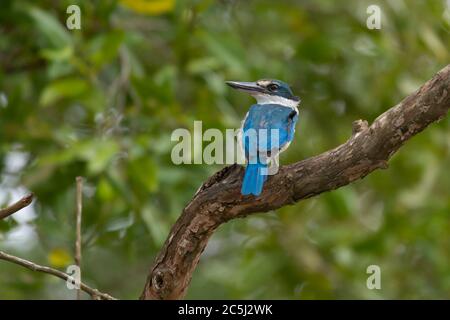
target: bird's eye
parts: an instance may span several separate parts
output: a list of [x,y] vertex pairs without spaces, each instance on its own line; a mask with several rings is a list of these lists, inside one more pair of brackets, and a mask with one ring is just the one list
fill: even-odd
[[274,91],[275,91],[280,87],[276,84],[272,83],[273,84],[269,84],[267,87],[268,90],[273,92]]

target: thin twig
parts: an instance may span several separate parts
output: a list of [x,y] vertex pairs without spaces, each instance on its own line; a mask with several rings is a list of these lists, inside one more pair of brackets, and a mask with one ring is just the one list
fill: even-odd
[[[82,210],[82,177],[77,177],[76,180],[76,231],[75,254],[75,264],[78,266],[80,274],[80,282],[81,280],[81,232]],[[77,289],[77,300],[81,300],[81,289]]]
[[0,210],[0,220],[1,220],[11,215],[25,207],[26,207],[31,204],[32,201],[34,196],[32,192],[26,196],[20,199],[20,200],[13,204],[5,208],[1,209]]
[[[45,266],[39,265],[27,260],[8,254],[0,250],[0,259],[11,262],[17,264],[34,271],[46,273],[57,277],[66,281],[72,281],[73,277],[61,271]],[[92,288],[81,282],[80,283],[80,288],[87,293],[93,297],[94,299],[99,297],[104,300],[118,300],[108,294],[100,292],[96,289]]]

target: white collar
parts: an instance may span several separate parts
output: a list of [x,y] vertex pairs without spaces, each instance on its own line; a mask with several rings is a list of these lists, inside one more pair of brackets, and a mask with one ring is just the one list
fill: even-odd
[[266,94],[256,93],[258,94],[253,94],[253,96],[257,101],[258,104],[276,104],[291,108],[298,112],[298,108],[297,108],[300,102],[279,96],[277,96]]

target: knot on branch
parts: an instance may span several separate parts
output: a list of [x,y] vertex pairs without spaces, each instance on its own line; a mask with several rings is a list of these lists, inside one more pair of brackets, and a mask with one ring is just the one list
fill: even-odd
[[150,284],[150,291],[153,299],[167,299],[170,294],[173,290],[174,284],[174,278],[171,271],[165,268],[163,269],[155,270],[152,278]]
[[377,168],[382,169],[387,169],[389,168],[389,164],[387,160],[379,160],[376,165]]
[[352,124],[352,136],[356,136],[359,132],[360,133],[365,130],[368,129],[368,123],[366,120],[362,120],[361,119],[354,121]]

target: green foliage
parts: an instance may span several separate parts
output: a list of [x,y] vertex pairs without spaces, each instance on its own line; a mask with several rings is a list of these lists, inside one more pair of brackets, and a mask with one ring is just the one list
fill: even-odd
[[[178,127],[192,129],[194,120],[203,120],[203,128],[238,128],[252,100],[225,87],[224,80],[251,80],[268,77],[286,80],[303,100],[296,140],[281,158],[282,163],[290,163],[322,152],[345,141],[350,135],[352,121],[363,118],[370,121],[402,99],[449,62],[450,9],[445,7],[445,1],[377,1],[382,10],[382,30],[367,30],[366,23],[368,1],[170,1],[49,1],[1,0],[0,25],[0,206],[30,189],[38,196],[32,208],[0,223],[0,248],[37,262],[64,269],[73,255],[75,231],[75,176],[85,177],[83,220],[83,280],[117,297],[133,299],[140,295],[150,265],[179,214],[201,183],[220,166],[172,164],[170,133]],[[271,213],[230,222],[214,234],[193,277],[188,298],[287,298],[291,299],[356,298],[450,298],[450,228],[449,119],[445,119],[414,138],[393,158],[389,169],[373,173],[363,181]],[[62,281],[0,261],[0,298],[74,298]],[[82,8],[81,30],[66,30],[66,6],[76,3]],[[366,268],[373,263],[382,269],[382,290],[366,289]]]

